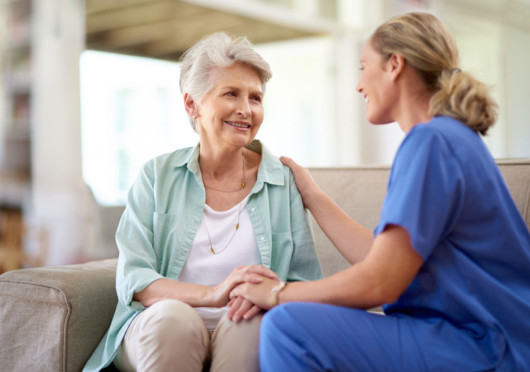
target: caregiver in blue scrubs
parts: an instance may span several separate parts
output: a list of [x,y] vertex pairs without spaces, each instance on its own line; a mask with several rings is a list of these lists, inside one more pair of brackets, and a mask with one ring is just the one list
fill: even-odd
[[[530,234],[494,161],[481,138],[496,121],[496,105],[484,85],[459,68],[459,58],[455,38],[442,22],[431,14],[411,13],[392,18],[378,28],[364,47],[361,60],[361,77],[357,89],[365,98],[367,119],[374,124],[397,122],[406,135],[395,157],[379,224],[373,233],[349,218],[312,180],[307,170],[286,158],[283,162],[291,167],[304,201],[323,230],[353,266],[332,276],[316,281],[285,284],[273,279],[266,279],[260,284],[244,283],[232,291],[232,296],[243,296],[263,308],[272,308],[262,322],[260,340],[260,363],[262,372],[275,371],[530,371]],[[370,313],[365,310],[382,304],[386,316]]]

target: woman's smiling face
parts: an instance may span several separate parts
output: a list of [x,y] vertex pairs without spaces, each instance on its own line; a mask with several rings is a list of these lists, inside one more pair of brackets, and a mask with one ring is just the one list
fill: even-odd
[[373,124],[386,124],[395,120],[392,116],[392,110],[395,98],[392,94],[392,78],[391,78],[389,62],[383,60],[382,56],[374,49],[371,42],[367,42],[363,49],[361,60],[361,77],[357,87],[358,92],[364,95],[366,106],[366,112],[367,120]]
[[231,66],[224,68],[219,68],[211,72],[211,76],[213,83],[211,89],[203,98],[198,108],[198,129],[202,142],[233,145],[242,147],[251,142],[256,136],[264,117],[262,101],[263,97],[263,86],[258,74],[252,67],[240,63],[236,63]]

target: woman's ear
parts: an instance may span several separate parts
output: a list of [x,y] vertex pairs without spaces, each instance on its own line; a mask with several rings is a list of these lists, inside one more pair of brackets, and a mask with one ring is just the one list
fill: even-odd
[[185,93],[184,96],[184,103],[185,109],[187,113],[190,117],[195,119],[198,117],[198,113],[197,106],[195,102],[191,96],[187,93]]
[[402,56],[398,54],[392,53],[387,62],[387,65],[393,81],[394,81],[400,76],[406,65],[406,61]]

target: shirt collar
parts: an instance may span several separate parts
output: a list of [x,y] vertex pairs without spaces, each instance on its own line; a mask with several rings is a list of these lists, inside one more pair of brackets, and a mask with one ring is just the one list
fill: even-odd
[[279,185],[284,185],[285,183],[283,169],[283,165],[278,157],[274,156],[259,140],[255,140],[245,147],[250,150],[261,154],[262,155],[257,178],[256,186],[260,187],[264,183]]
[[[261,188],[264,183],[279,185],[284,185],[285,183],[283,171],[283,165],[278,157],[274,156],[259,140],[253,140],[246,148],[262,155],[257,178],[256,184],[254,188]],[[197,179],[202,178],[199,165],[199,148],[200,144],[199,143],[194,147],[190,148],[187,154],[175,160],[174,165],[177,167],[187,165],[188,170],[194,174]]]

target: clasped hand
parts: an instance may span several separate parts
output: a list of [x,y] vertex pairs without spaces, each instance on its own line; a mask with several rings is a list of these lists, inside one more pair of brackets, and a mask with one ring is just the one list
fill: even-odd
[[271,308],[273,299],[271,293],[271,289],[278,284],[280,280],[276,273],[262,265],[238,266],[227,278],[212,290],[220,303],[224,303],[228,302],[229,309],[227,315],[230,320],[237,322],[244,320],[250,320],[262,310]]

